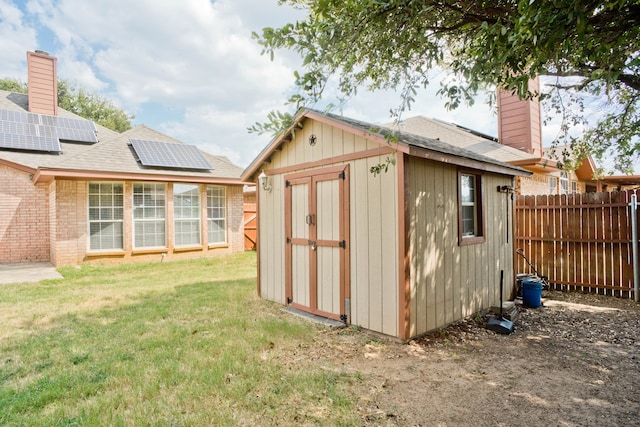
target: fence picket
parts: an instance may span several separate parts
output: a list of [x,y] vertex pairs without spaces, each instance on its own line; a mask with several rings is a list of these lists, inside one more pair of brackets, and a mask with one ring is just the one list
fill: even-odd
[[[572,195],[540,196],[517,196],[515,222],[516,246],[524,250],[526,255],[540,273],[546,275],[553,288],[575,290],[633,298],[633,274],[631,225],[629,204],[631,191],[615,193],[589,193]],[[530,273],[529,265],[519,256],[515,264],[518,273]]]

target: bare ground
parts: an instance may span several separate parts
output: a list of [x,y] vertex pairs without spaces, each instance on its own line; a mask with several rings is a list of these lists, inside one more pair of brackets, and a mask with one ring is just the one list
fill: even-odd
[[352,373],[357,379],[349,385],[360,398],[358,408],[363,425],[416,426],[624,426],[640,424],[640,306],[632,301],[612,297],[545,291],[542,307],[534,309],[519,307],[519,319],[515,322],[516,330],[510,335],[500,335],[485,329],[486,317],[477,316],[405,344],[350,329],[319,330],[314,347],[296,349],[294,358],[306,358],[329,369]]

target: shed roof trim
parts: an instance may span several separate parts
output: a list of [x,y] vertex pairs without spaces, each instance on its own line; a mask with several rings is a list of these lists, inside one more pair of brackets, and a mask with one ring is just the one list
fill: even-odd
[[[447,163],[469,166],[469,162],[475,163],[479,169],[492,170],[487,165],[495,166],[495,172],[515,175],[526,176],[532,173],[522,168],[492,159],[488,157],[457,147],[442,141],[399,131],[394,131],[385,127],[329,113],[324,113],[310,109],[304,109],[298,113],[292,126],[272,140],[269,144],[244,171],[242,175],[243,180],[248,181],[271,155],[280,144],[292,131],[297,124],[307,118],[330,124],[347,131],[368,138],[381,144],[388,144],[390,139],[397,143],[396,147],[398,151],[421,157],[427,157],[416,153],[432,152],[447,156]],[[420,151],[412,150],[412,147],[420,148]],[[434,157],[435,161],[444,161]],[[456,159],[461,159],[458,163]]]

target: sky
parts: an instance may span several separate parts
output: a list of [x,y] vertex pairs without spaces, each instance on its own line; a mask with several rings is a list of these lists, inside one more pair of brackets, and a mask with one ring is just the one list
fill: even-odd
[[[0,0],[0,78],[9,77],[25,82],[27,77],[26,51],[43,50],[57,58],[58,77],[112,100],[116,105],[135,117],[133,125],[143,124],[213,154],[226,156],[238,166],[246,167],[271,140],[271,135],[250,134],[246,129],[256,122],[265,121],[269,110],[286,110],[285,101],[294,91],[294,70],[300,68],[301,59],[291,52],[279,52],[273,60],[261,54],[261,48],[251,36],[265,27],[277,27],[304,17],[302,12],[272,0]],[[412,110],[404,116],[422,115],[451,122],[492,135],[497,135],[497,118],[481,96],[473,107],[446,111],[443,100],[435,95],[436,87],[419,93]],[[399,96],[391,92],[361,92],[344,106],[342,112],[345,116],[374,123],[390,122],[390,110],[400,104]],[[551,141],[557,132],[557,126],[543,128],[544,141]]]

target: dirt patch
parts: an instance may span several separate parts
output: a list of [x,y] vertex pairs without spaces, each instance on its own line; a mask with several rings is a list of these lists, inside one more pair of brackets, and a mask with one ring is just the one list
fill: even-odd
[[542,307],[535,309],[519,307],[519,318],[511,335],[498,335],[485,328],[486,316],[463,321],[405,344],[348,329],[319,330],[314,348],[299,349],[298,357],[305,355],[328,368],[353,373],[357,379],[351,386],[360,398],[359,411],[364,425],[441,426],[497,426],[552,425],[565,426],[636,425],[640,411],[640,306],[632,301],[600,296],[545,291]]

